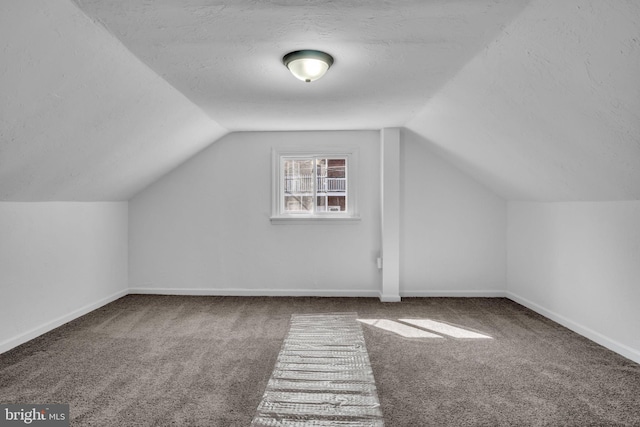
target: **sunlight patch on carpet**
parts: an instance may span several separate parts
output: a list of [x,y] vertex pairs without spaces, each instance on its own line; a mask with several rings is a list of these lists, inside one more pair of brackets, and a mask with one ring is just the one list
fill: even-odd
[[492,339],[492,337],[490,336],[459,327],[450,324],[429,319],[399,319],[400,321],[442,334],[457,338],[480,339]]
[[357,320],[357,313],[330,313],[328,314],[292,315],[289,332],[283,343],[276,365],[252,423],[253,427],[290,426],[329,426],[380,427],[384,425],[374,379],[361,327]]
[[406,338],[444,338],[442,334],[452,338],[463,339],[494,339],[490,336],[461,327],[442,322],[429,319],[403,319],[397,321],[388,319],[356,319],[360,322],[387,331],[391,332]]
[[410,326],[392,320],[384,319],[356,319],[360,322],[391,332],[395,333],[406,338],[442,338],[441,336]]

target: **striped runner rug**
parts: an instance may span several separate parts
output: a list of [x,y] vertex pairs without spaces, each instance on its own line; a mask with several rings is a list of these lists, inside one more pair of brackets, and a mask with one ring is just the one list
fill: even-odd
[[292,426],[331,426],[380,427],[384,425],[376,390],[375,383],[361,327],[357,320],[357,313],[330,313],[326,314],[292,314],[288,335],[284,341],[276,364],[252,423],[253,427]]

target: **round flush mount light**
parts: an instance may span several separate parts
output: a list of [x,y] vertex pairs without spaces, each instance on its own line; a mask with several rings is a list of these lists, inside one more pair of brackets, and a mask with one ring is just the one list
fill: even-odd
[[327,53],[315,50],[300,50],[286,54],[282,60],[284,64],[296,78],[305,82],[312,82],[322,77],[334,62],[333,57]]

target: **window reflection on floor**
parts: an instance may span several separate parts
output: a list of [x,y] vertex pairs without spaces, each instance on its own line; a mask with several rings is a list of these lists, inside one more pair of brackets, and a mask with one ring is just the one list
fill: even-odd
[[397,321],[386,319],[357,319],[361,322],[399,335],[408,338],[444,338],[443,335],[454,338],[465,339],[493,339],[488,335],[473,331],[463,327],[429,319],[403,319]]
[[392,332],[407,338],[442,338],[441,336],[407,325],[387,319],[357,319],[361,322],[385,330]]

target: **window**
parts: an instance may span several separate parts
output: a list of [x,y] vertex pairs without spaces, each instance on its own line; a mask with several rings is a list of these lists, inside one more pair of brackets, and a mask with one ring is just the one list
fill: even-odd
[[281,161],[283,184],[283,204],[281,213],[288,214],[308,214],[340,212],[347,212],[347,179],[346,175],[347,159],[343,157],[335,158],[320,158],[316,157],[304,158],[291,158],[283,157]]
[[355,152],[345,150],[323,154],[295,151],[280,152],[274,150],[274,178],[272,220],[287,219],[356,219],[355,180]]

